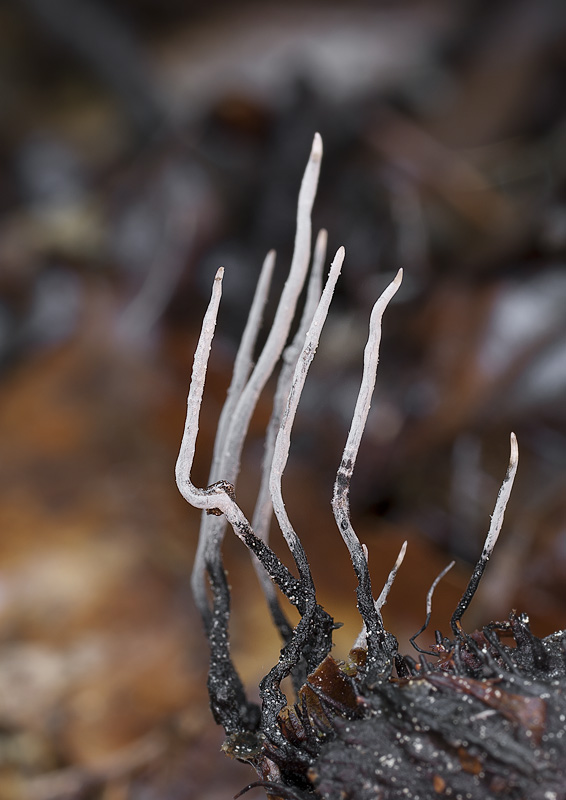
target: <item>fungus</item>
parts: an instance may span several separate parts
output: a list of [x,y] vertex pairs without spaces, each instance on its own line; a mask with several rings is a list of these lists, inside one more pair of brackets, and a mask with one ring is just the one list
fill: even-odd
[[[338,529],[347,547],[357,579],[357,604],[363,626],[345,666],[330,656],[334,620],[318,603],[308,560],[284,505],[281,481],[287,463],[294,417],[344,260],[344,248],[337,250],[323,289],[320,277],[326,249],[326,233],[318,234],[302,317],[292,343],[284,349],[307,274],[311,251],[311,215],[322,155],[321,138],[316,134],[299,195],[295,251],[270,332],[253,369],[253,354],[276,256],[268,254],[263,266],[218,429],[208,487],[196,488],[191,477],[205,378],[221,295],[223,269],[218,269],[194,358],[185,428],[176,468],[177,485],[184,498],[203,513],[192,584],[210,647],[209,695],[212,712],[227,734],[224,752],[255,767],[259,779],[239,793],[261,786],[271,798],[343,800],[431,800],[440,796],[470,800],[505,797],[550,800],[566,799],[566,631],[541,639],[531,632],[527,615],[514,613],[469,635],[461,625],[499,535],[518,463],[517,438],[512,434],[509,467],[498,496],[484,547],[467,587],[450,620],[452,637],[437,633],[437,647],[427,652],[415,643],[430,621],[433,591],[453,563],[435,579],[427,596],[425,625],[411,638],[420,660],[399,653],[397,640],[384,626],[381,609],[405,554],[405,543],[380,595],[375,600],[365,546],[358,539],[349,517],[349,488],[375,385],[383,314],[402,281],[401,270],[376,302],[371,315],[360,388],[334,488],[332,506]],[[260,682],[260,707],[248,699],[229,652],[230,595],[222,560],[222,544],[227,523],[252,554],[273,620],[283,639],[279,660]],[[262,479],[251,524],[237,503],[235,490],[243,445],[257,399],[279,361],[283,360],[266,437]],[[287,568],[269,546],[269,525],[273,512],[293,558],[297,575]],[[300,621],[293,627],[281,609],[276,588],[297,608]],[[290,675],[296,696],[288,700],[280,685]]]

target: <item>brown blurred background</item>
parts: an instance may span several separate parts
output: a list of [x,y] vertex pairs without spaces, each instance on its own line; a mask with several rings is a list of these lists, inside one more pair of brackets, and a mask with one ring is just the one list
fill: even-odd
[[[278,249],[278,288],[290,260],[297,191],[314,131],[322,132],[325,153],[314,224],[329,229],[330,251],[345,244],[347,257],[339,289],[303,399],[284,488],[289,513],[308,550],[322,602],[344,626],[337,634],[337,655],[344,656],[358,631],[353,575],[329,509],[332,484],[354,405],[371,303],[400,265],[406,281],[386,316],[377,392],[352,489],[352,513],[379,588],[406,537],[409,552],[385,610],[386,624],[403,642],[422,624],[427,586],[453,556],[458,564],[438,588],[432,626],[448,630],[448,620],[480,549],[508,457],[509,431],[516,431],[521,448],[519,473],[500,543],[465,625],[470,628],[518,609],[527,611],[539,636],[564,627],[566,618],[566,105],[566,7],[561,0],[264,3],[176,0],[6,0],[0,7],[0,797],[6,800],[227,800],[254,776],[219,753],[222,736],[208,713],[206,691],[207,648],[187,585],[200,519],[177,495],[173,475],[195,342],[216,267],[226,265],[225,287],[199,435],[195,482],[205,484],[216,421],[263,256],[270,247]],[[233,654],[252,695],[279,652],[245,553],[239,543],[226,539],[226,562],[234,591]],[[252,508],[271,397],[266,391],[252,425],[238,491],[245,512]]]

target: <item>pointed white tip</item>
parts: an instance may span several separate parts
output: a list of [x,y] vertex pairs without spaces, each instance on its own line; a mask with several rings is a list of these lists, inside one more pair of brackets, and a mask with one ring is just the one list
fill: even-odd
[[310,159],[314,161],[317,161],[321,160],[323,152],[323,146],[322,139],[318,131],[314,136],[311,152]]
[[225,268],[221,266],[222,267],[219,267],[215,275],[215,281],[222,281],[224,274],[224,270]]
[[516,466],[518,462],[519,453],[518,448],[518,444],[517,439],[515,433],[511,432],[510,437],[511,454],[510,455],[510,463],[512,466]]
[[345,251],[344,247],[340,247],[337,251],[332,261],[330,266],[329,277],[334,276],[334,284],[337,279],[341,271],[345,256]]

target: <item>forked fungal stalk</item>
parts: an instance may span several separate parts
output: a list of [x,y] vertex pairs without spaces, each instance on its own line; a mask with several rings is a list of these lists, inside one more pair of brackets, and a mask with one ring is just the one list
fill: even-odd
[[[490,624],[472,634],[465,633],[460,622],[472,600],[499,535],[518,464],[517,440],[512,433],[510,463],[500,490],[483,550],[465,591],[451,618],[452,640],[436,631],[436,646],[428,651],[415,643],[430,623],[433,592],[454,561],[436,577],[427,595],[425,623],[411,639],[420,661],[399,653],[396,638],[385,628],[381,611],[405,554],[406,541],[376,601],[372,588],[366,547],[358,538],[349,519],[349,489],[375,386],[383,312],[401,285],[401,270],[376,302],[371,314],[360,388],[334,488],[331,506],[358,580],[357,601],[363,625],[346,666],[330,657],[334,619],[318,604],[309,562],[284,505],[282,485],[296,412],[344,260],[344,248],[338,249],[323,289],[321,276],[326,248],[325,231],[317,239],[302,317],[292,343],[284,350],[310,261],[310,218],[322,152],[320,137],[316,134],[300,193],[294,256],[272,327],[254,368],[253,354],[274,264],[274,254],[269,254],[263,267],[219,424],[208,487],[194,487],[191,475],[207,366],[220,302],[223,269],[218,269],[194,358],[184,434],[175,472],[180,493],[203,514],[192,584],[210,644],[209,696],[213,714],[228,734],[223,749],[233,757],[252,765],[260,778],[242,791],[262,786],[272,800],[434,800],[445,795],[460,800],[493,799],[566,800],[566,694],[562,688],[566,675],[566,635],[563,631],[541,640],[530,631],[527,616],[512,612],[506,622]],[[260,682],[261,707],[249,701],[231,658],[229,640],[230,594],[221,554],[225,522],[252,553],[271,613],[283,639],[279,660]],[[236,500],[235,485],[250,418],[264,385],[279,361],[283,360],[266,438],[261,484],[251,525]],[[284,565],[267,543],[273,511],[295,564],[296,576]],[[297,609],[301,618],[293,628],[279,607],[277,588]],[[293,679],[295,698],[289,702],[280,685],[288,675]]]
[[321,332],[329,310],[330,304],[345,256],[344,248],[339,248],[331,266],[329,276],[311,323],[307,331],[302,349],[296,364],[293,378],[282,417],[273,452],[269,482],[270,491],[274,512],[284,537],[297,565],[300,579],[311,582],[310,570],[301,543],[294,530],[287,514],[282,494],[282,477],[287,463],[290,447],[292,428],[301,394],[305,383],[309,368],[319,343]]
[[[318,234],[308,283],[307,294],[299,327],[292,342],[283,352],[282,363],[273,402],[273,409],[266,433],[261,480],[252,521],[254,531],[264,542],[268,542],[273,509],[270,491],[270,482],[271,468],[277,436],[290,390],[297,361],[321,296],[323,273],[327,244],[327,232],[323,229]],[[273,583],[258,559],[254,557],[253,562],[270,609],[273,620],[284,640],[290,636],[291,630],[289,623],[280,607]]]
[[[299,193],[294,251],[288,276],[265,344],[255,366],[247,380],[233,379],[237,386],[233,393],[230,421],[220,432],[221,437],[214,449],[215,455],[210,483],[222,480],[234,486],[238,475],[242,450],[251,418],[261,392],[276,366],[288,336],[295,313],[296,305],[302,289],[308,268],[311,246],[311,213],[317,188],[322,152],[322,141],[319,133],[315,135]],[[192,583],[196,601],[206,626],[211,623],[211,611],[209,607],[204,582],[208,562],[217,557],[225,526],[224,519],[203,516],[199,541],[193,572]],[[260,313],[252,323],[252,329],[256,335],[261,319]],[[250,333],[250,341],[255,334]]]

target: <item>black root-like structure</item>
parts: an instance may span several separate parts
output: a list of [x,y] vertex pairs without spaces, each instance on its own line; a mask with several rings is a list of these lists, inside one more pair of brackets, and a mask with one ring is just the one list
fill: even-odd
[[[338,250],[322,289],[326,234],[318,235],[301,319],[295,337],[285,349],[297,303],[307,276],[311,252],[311,215],[323,147],[317,134],[300,191],[294,255],[285,287],[264,347],[253,366],[254,350],[274,264],[272,252],[266,258],[236,361],[228,397],[219,422],[208,488],[196,488],[190,480],[207,366],[220,299],[223,269],[218,271],[195,355],[187,408],[187,419],[176,471],[178,487],[189,503],[204,511],[193,575],[193,589],[210,645],[209,695],[213,714],[226,731],[225,753],[253,766],[259,778],[239,794],[261,786],[272,800],[430,800],[444,796],[464,800],[511,798],[515,800],[566,800],[566,631],[539,640],[530,630],[527,616],[513,612],[507,620],[467,635],[460,622],[476,591],[499,534],[518,463],[517,441],[512,433],[509,469],[499,492],[483,551],[451,620],[451,638],[437,632],[435,648],[426,652],[415,642],[430,620],[433,590],[445,571],[430,586],[424,627],[411,639],[419,658],[399,654],[396,638],[385,629],[380,611],[404,555],[405,545],[377,601],[372,589],[366,551],[353,530],[349,516],[349,488],[375,385],[383,311],[401,284],[401,271],[372,309],[360,390],[335,484],[332,505],[338,529],[348,549],[358,581],[357,598],[362,627],[346,665],[331,658],[333,620],[318,603],[307,558],[285,510],[281,488],[295,413],[344,259],[344,249]],[[252,554],[269,608],[283,641],[279,660],[260,683],[261,708],[249,701],[231,658],[228,631],[231,599],[220,552],[227,523]],[[258,396],[280,359],[282,364],[267,433],[262,480],[251,524],[237,503],[235,489],[243,444]],[[268,545],[268,533],[273,512],[295,561],[294,575]],[[277,589],[297,608],[301,619],[293,628],[280,606]],[[281,689],[282,680],[291,676],[296,697],[290,702]]]

